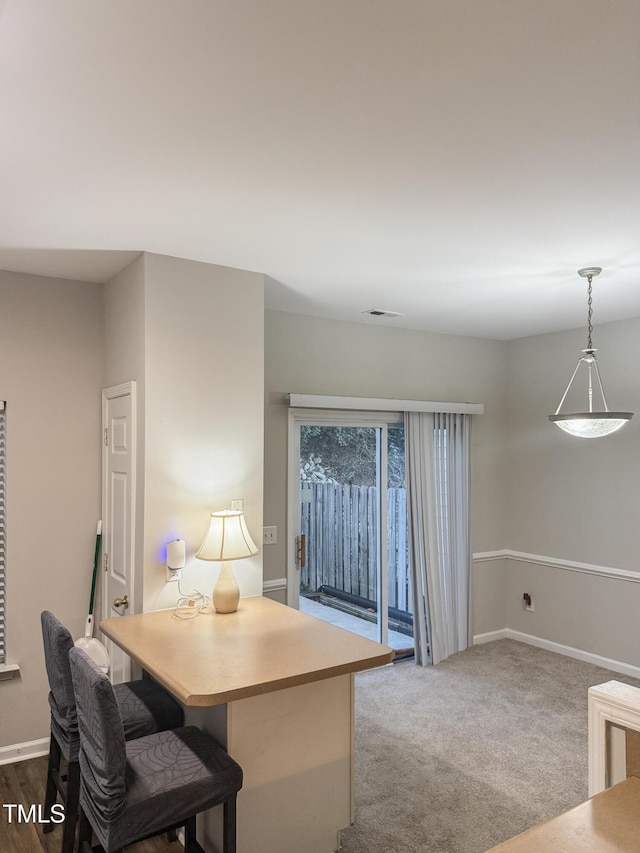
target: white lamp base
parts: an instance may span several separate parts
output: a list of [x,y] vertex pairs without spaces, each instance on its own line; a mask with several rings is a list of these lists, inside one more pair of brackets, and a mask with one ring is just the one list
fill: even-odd
[[240,596],[239,588],[234,576],[231,562],[227,561],[222,561],[219,576],[214,588],[212,598],[216,612],[221,613],[227,613],[236,612]]

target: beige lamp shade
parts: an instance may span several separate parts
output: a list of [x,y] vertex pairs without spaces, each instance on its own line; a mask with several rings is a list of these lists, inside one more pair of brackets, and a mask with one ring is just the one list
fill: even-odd
[[202,560],[222,562],[219,577],[213,591],[213,601],[216,612],[227,613],[234,612],[237,608],[239,600],[239,589],[233,573],[230,561],[250,557],[259,552],[247,529],[243,511],[221,510],[211,513],[209,530],[195,557]]
[[258,554],[258,549],[252,539],[247,528],[243,512],[236,510],[221,510],[211,513],[209,530],[196,555],[198,559],[213,561],[225,561],[245,558]]

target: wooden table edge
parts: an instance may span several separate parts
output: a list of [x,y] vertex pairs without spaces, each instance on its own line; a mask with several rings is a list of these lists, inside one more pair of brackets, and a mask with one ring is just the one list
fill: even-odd
[[186,706],[195,707],[210,707],[297,686],[316,682],[346,674],[359,672],[383,666],[392,662],[395,656],[395,651],[388,647],[382,647],[380,653],[306,672],[298,672],[291,675],[263,682],[256,682],[248,686],[212,693],[200,694],[186,691],[184,686],[172,680],[155,662],[135,648],[110,628],[115,623],[111,620],[128,617],[113,617],[100,623],[100,630],[160,684]]

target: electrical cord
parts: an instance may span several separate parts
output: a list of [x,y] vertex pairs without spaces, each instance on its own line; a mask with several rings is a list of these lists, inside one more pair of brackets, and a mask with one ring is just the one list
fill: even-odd
[[197,590],[193,590],[186,593],[181,589],[179,578],[178,585],[179,597],[177,601],[177,605],[172,614],[173,618],[188,620],[196,617],[203,609],[211,604],[211,598]]

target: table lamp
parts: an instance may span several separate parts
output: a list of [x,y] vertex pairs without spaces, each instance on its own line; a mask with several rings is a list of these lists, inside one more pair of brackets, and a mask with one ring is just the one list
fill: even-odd
[[213,590],[213,603],[217,613],[231,613],[237,610],[240,595],[238,586],[233,573],[231,561],[246,558],[254,555],[259,552],[248,531],[243,512],[235,510],[222,510],[211,513],[209,529],[201,546],[195,556],[201,560],[218,561],[222,563],[218,579]]

